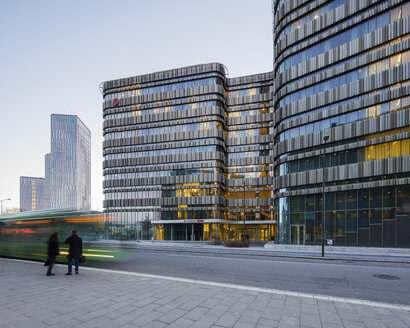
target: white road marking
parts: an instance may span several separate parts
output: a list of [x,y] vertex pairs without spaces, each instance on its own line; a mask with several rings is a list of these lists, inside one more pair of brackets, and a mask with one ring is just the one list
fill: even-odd
[[[200,258],[219,259],[224,260],[229,259],[227,260],[246,261],[262,262],[273,263],[282,263],[298,265],[302,264],[304,265],[323,266],[327,266],[330,264],[333,266],[350,266],[352,263],[335,263],[334,261],[312,262],[294,261],[290,261],[270,259],[266,259],[260,258],[254,259],[233,257],[213,256],[204,256],[184,254],[176,254],[171,251],[166,251],[169,253],[165,254],[158,253],[158,255],[181,257]],[[353,263],[357,267],[368,267],[363,263],[358,262]],[[251,256],[251,254],[247,255],[243,254],[235,254],[238,256],[240,255]],[[340,259],[340,261],[347,260],[349,259]],[[310,260],[316,260],[314,259],[307,259]],[[218,255],[220,254],[215,254]]]
[[[272,294],[321,300],[353,304],[357,304],[376,307],[393,309],[398,310],[402,310],[410,312],[410,306],[397,304],[378,302],[367,300],[356,299],[309,293],[302,293],[291,291],[275,289],[264,288],[242,285],[207,281],[184,278],[173,277],[142,273],[98,268],[85,267],[81,267],[81,270],[84,270],[119,274],[144,278],[157,279],[180,282],[194,284],[216,287],[228,288]],[[42,264],[41,262],[37,262],[25,260],[0,258],[0,260],[11,261],[34,264]],[[58,266],[62,266],[66,267],[66,265],[60,264],[55,264]]]

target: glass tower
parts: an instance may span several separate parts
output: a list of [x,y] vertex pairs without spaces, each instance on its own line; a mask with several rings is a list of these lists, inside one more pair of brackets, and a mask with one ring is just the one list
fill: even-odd
[[28,177],[20,177],[20,212],[37,210],[46,209],[47,207],[45,180],[44,178]]
[[47,195],[49,204],[49,208],[74,208],[80,210],[89,210],[91,206],[91,134],[89,130],[77,116],[73,115],[63,115],[53,114],[51,117],[51,152],[45,156]]

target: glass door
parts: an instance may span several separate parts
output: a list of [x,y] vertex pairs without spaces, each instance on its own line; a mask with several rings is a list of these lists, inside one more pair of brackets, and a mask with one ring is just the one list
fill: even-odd
[[305,237],[304,231],[304,227],[303,225],[299,225],[299,243],[297,244],[302,245],[304,245],[304,235]]
[[290,237],[291,244],[296,245],[304,245],[305,241],[305,232],[304,225],[291,225],[290,227],[291,239]]

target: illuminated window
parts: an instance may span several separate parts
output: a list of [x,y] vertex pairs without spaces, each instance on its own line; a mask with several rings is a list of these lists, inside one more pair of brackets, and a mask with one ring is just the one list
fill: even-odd
[[390,68],[396,67],[400,65],[401,63],[401,56],[402,58],[401,54],[400,54],[390,57]]
[[267,135],[268,129],[266,128],[260,128],[259,131],[259,135]]
[[400,98],[395,100],[394,100],[390,102],[390,111],[395,111],[401,108],[401,100]]
[[371,75],[376,74],[377,70],[377,66],[376,63],[372,63],[374,64],[369,65],[368,71],[368,75]]
[[366,116],[367,118],[371,118],[376,116],[376,106],[373,106],[366,109],[367,114]]
[[390,153],[391,157],[395,157],[400,156],[401,151],[400,150],[401,142],[399,141],[395,141],[390,143]]
[[210,128],[210,122],[201,122],[200,125],[200,130],[205,130]]
[[373,146],[368,146],[370,147],[366,147],[365,152],[366,160],[369,161],[374,160],[375,158],[375,147]]
[[256,88],[250,88],[252,89],[248,89],[248,95],[251,96],[256,95]]
[[405,140],[401,140],[401,154],[402,156],[409,155],[410,155],[410,139],[403,139]]

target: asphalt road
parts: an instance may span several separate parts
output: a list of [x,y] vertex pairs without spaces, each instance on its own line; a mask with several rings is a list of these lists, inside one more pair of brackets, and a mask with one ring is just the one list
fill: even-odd
[[153,249],[144,247],[123,249],[124,257],[128,260],[120,262],[104,262],[93,265],[104,268],[176,277],[227,283],[308,293],[363,299],[382,302],[410,305],[410,264],[398,263],[381,263],[341,260],[329,261],[268,256],[236,254],[236,250],[220,252],[202,250],[171,250],[164,248]]

